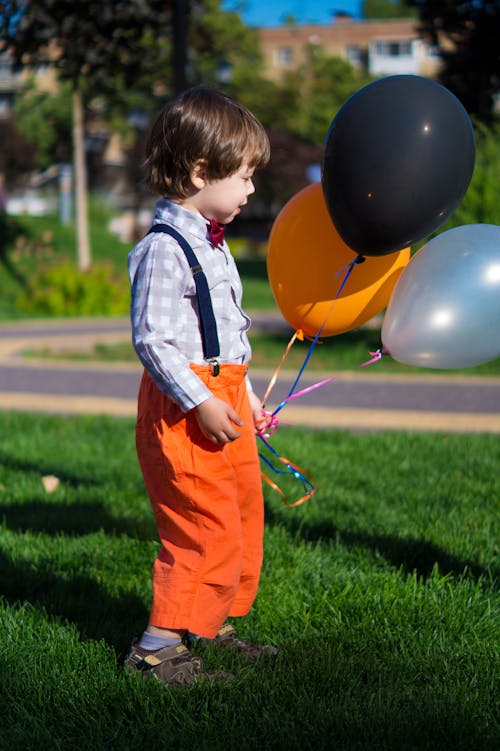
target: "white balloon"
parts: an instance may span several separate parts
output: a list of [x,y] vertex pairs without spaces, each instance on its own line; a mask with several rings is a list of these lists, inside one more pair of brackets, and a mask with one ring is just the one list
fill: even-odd
[[430,368],[461,368],[473,366],[500,357],[500,226],[486,224],[475,224],[453,228],[435,237],[418,251],[403,271],[397,282],[387,308],[382,328],[382,341],[384,350],[399,362]]

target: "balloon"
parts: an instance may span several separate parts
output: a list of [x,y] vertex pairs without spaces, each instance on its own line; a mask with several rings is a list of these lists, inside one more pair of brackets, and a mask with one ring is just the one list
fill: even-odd
[[362,264],[356,264],[339,296],[337,294],[347,271],[346,266],[357,258],[355,253],[341,240],[328,214],[320,183],[316,183],[301,190],[284,206],[274,222],[269,239],[267,262],[268,277],[276,301],[284,317],[294,329],[301,330],[307,335],[315,336],[323,324],[322,335],[326,337],[347,331],[364,323],[385,307],[399,274],[409,259],[409,248],[391,257],[366,259]]
[[424,246],[411,260],[398,281],[389,303],[382,327],[382,340],[384,348],[395,359],[403,363],[431,368],[461,368],[480,364],[500,356],[500,226],[477,224],[457,227],[437,236]]
[[378,80],[362,88],[347,100],[334,119],[328,132],[322,168],[322,184],[329,212],[341,237],[354,250],[364,255],[383,255],[401,249],[427,237],[443,224],[459,203],[466,191],[471,179],[475,160],[475,145],[472,124],[462,104],[449,90],[432,80],[412,75],[397,75]]

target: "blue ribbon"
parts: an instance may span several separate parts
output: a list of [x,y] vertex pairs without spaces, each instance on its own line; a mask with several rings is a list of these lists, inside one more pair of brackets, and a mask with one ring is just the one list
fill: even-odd
[[[309,348],[304,361],[290,390],[287,395],[287,399],[293,394],[296,389],[304,371],[310,359],[328,319],[328,315],[321,325],[312,342]],[[353,270],[356,265],[365,261],[365,257],[358,255],[354,260],[338,271],[334,278],[336,278],[345,271],[346,271],[344,278],[333,300],[332,305],[340,295],[344,288]],[[275,415],[287,404],[286,400],[285,400],[279,404],[272,414]]]

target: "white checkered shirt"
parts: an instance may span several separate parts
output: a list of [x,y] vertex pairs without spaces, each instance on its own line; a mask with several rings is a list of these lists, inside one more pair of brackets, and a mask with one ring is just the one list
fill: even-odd
[[[185,412],[211,397],[211,393],[189,367],[190,363],[205,364],[199,321],[195,282],[183,251],[175,239],[165,233],[151,233],[141,240],[129,254],[128,265],[131,288],[131,316],[133,344],[139,358],[154,382],[166,395],[178,403]],[[202,216],[166,199],[157,202],[153,223],[169,224],[180,232],[191,246],[207,278],[219,337],[221,363],[247,363],[252,356],[247,333],[251,321],[241,308],[242,286],[237,267],[226,243],[214,250],[208,239],[207,222]]]

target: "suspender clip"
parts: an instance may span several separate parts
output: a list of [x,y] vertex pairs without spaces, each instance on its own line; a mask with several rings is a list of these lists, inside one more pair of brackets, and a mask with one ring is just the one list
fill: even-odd
[[212,376],[216,377],[219,375],[220,371],[220,366],[219,362],[215,359],[210,359],[209,364],[211,370]]

